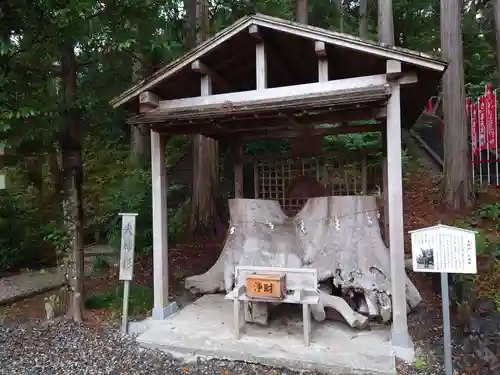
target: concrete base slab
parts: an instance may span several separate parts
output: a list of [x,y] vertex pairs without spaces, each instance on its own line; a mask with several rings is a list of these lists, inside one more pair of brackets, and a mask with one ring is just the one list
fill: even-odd
[[200,357],[211,357],[257,363],[279,367],[285,367],[296,370],[314,370],[330,374],[395,374],[395,360],[391,345],[391,333],[389,327],[377,327],[369,331],[358,332],[340,323],[331,322],[315,323],[312,328],[312,341],[310,347],[304,346],[302,321],[300,315],[288,314],[271,319],[269,326],[245,325],[245,330],[240,340],[234,340],[232,305],[231,301],[226,301],[222,295],[206,295],[163,321],[156,321],[136,339],[142,346],[163,350],[175,356],[187,358]]

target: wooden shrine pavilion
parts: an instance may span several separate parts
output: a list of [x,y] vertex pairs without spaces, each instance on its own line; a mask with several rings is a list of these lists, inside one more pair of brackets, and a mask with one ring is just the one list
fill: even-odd
[[[416,122],[430,97],[434,94],[448,63],[424,54],[390,46],[327,30],[258,14],[242,18],[213,37],[112,100],[112,107],[124,106],[134,114],[129,120],[129,124],[147,124],[151,127],[153,202],[154,306],[152,319],[164,319],[172,312],[168,297],[167,180],[165,165],[165,136],[176,134],[200,134],[220,140],[233,142],[239,147],[246,142],[266,138],[288,138],[311,142],[315,139],[334,134],[378,131],[385,135],[384,206],[389,229],[393,309],[393,347],[408,347],[407,309],[404,283],[396,281],[405,279],[403,209],[402,154],[401,142],[402,128],[409,128]],[[236,197],[242,197],[241,159],[237,159],[235,169]],[[344,125],[351,121],[378,120],[370,125]],[[330,127],[316,126],[331,123]]]

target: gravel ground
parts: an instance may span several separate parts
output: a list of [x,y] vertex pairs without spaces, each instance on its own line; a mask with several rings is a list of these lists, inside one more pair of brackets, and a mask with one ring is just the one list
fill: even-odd
[[67,321],[59,321],[51,323],[32,323],[23,325],[7,324],[0,325],[0,375],[18,374],[27,375],[62,375],[66,374],[77,375],[133,374],[162,375],[178,374],[215,375],[290,375],[299,374],[291,371],[235,362],[209,360],[191,364],[183,364],[163,353],[157,351],[141,349],[132,339],[123,337],[117,330],[83,326]]

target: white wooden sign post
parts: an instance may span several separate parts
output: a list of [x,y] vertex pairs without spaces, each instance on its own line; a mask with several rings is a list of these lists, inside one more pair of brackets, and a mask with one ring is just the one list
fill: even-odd
[[453,375],[451,344],[451,336],[449,306],[448,273],[463,274],[477,274],[475,231],[458,228],[439,224],[435,226],[421,229],[410,232],[411,236],[411,243],[413,270],[416,272],[432,272],[441,274],[441,288],[443,317],[445,369],[446,375]]
[[127,333],[128,319],[128,303],[130,288],[130,282],[133,278],[134,255],[136,220],[137,213],[121,213],[119,214],[122,218],[121,244],[120,259],[120,266],[119,279],[124,282],[123,305],[122,322],[121,331],[125,334]]
[[[7,176],[3,173],[0,173],[0,190],[4,190],[7,189],[7,184],[8,184],[7,180]],[[0,144],[0,168],[2,165],[2,159],[5,154],[5,147]]]

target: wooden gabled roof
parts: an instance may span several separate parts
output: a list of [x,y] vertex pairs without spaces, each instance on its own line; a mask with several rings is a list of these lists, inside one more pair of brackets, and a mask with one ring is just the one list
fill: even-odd
[[[199,95],[199,78],[190,68],[190,64],[199,59],[212,61],[215,68],[237,88],[231,91],[242,91],[250,89],[255,75],[250,78],[247,70],[252,70],[251,64],[254,60],[254,44],[250,42],[247,29],[254,24],[268,33],[267,37],[282,58],[283,67],[275,70],[281,74],[268,75],[271,87],[313,82],[316,72],[314,51],[305,51],[304,42],[321,41],[338,55],[330,66],[330,79],[340,79],[352,76],[382,73],[387,59],[402,61],[404,69],[419,69],[428,87],[422,97],[428,97],[447,66],[446,62],[425,54],[362,39],[348,35],[260,14],[256,14],[242,18],[183,56],[179,58],[111,100],[110,104],[114,107],[132,103],[143,91],[155,92],[165,99],[176,99]],[[243,66],[242,61],[249,61],[248,69]],[[222,92],[216,85],[213,94]]]

